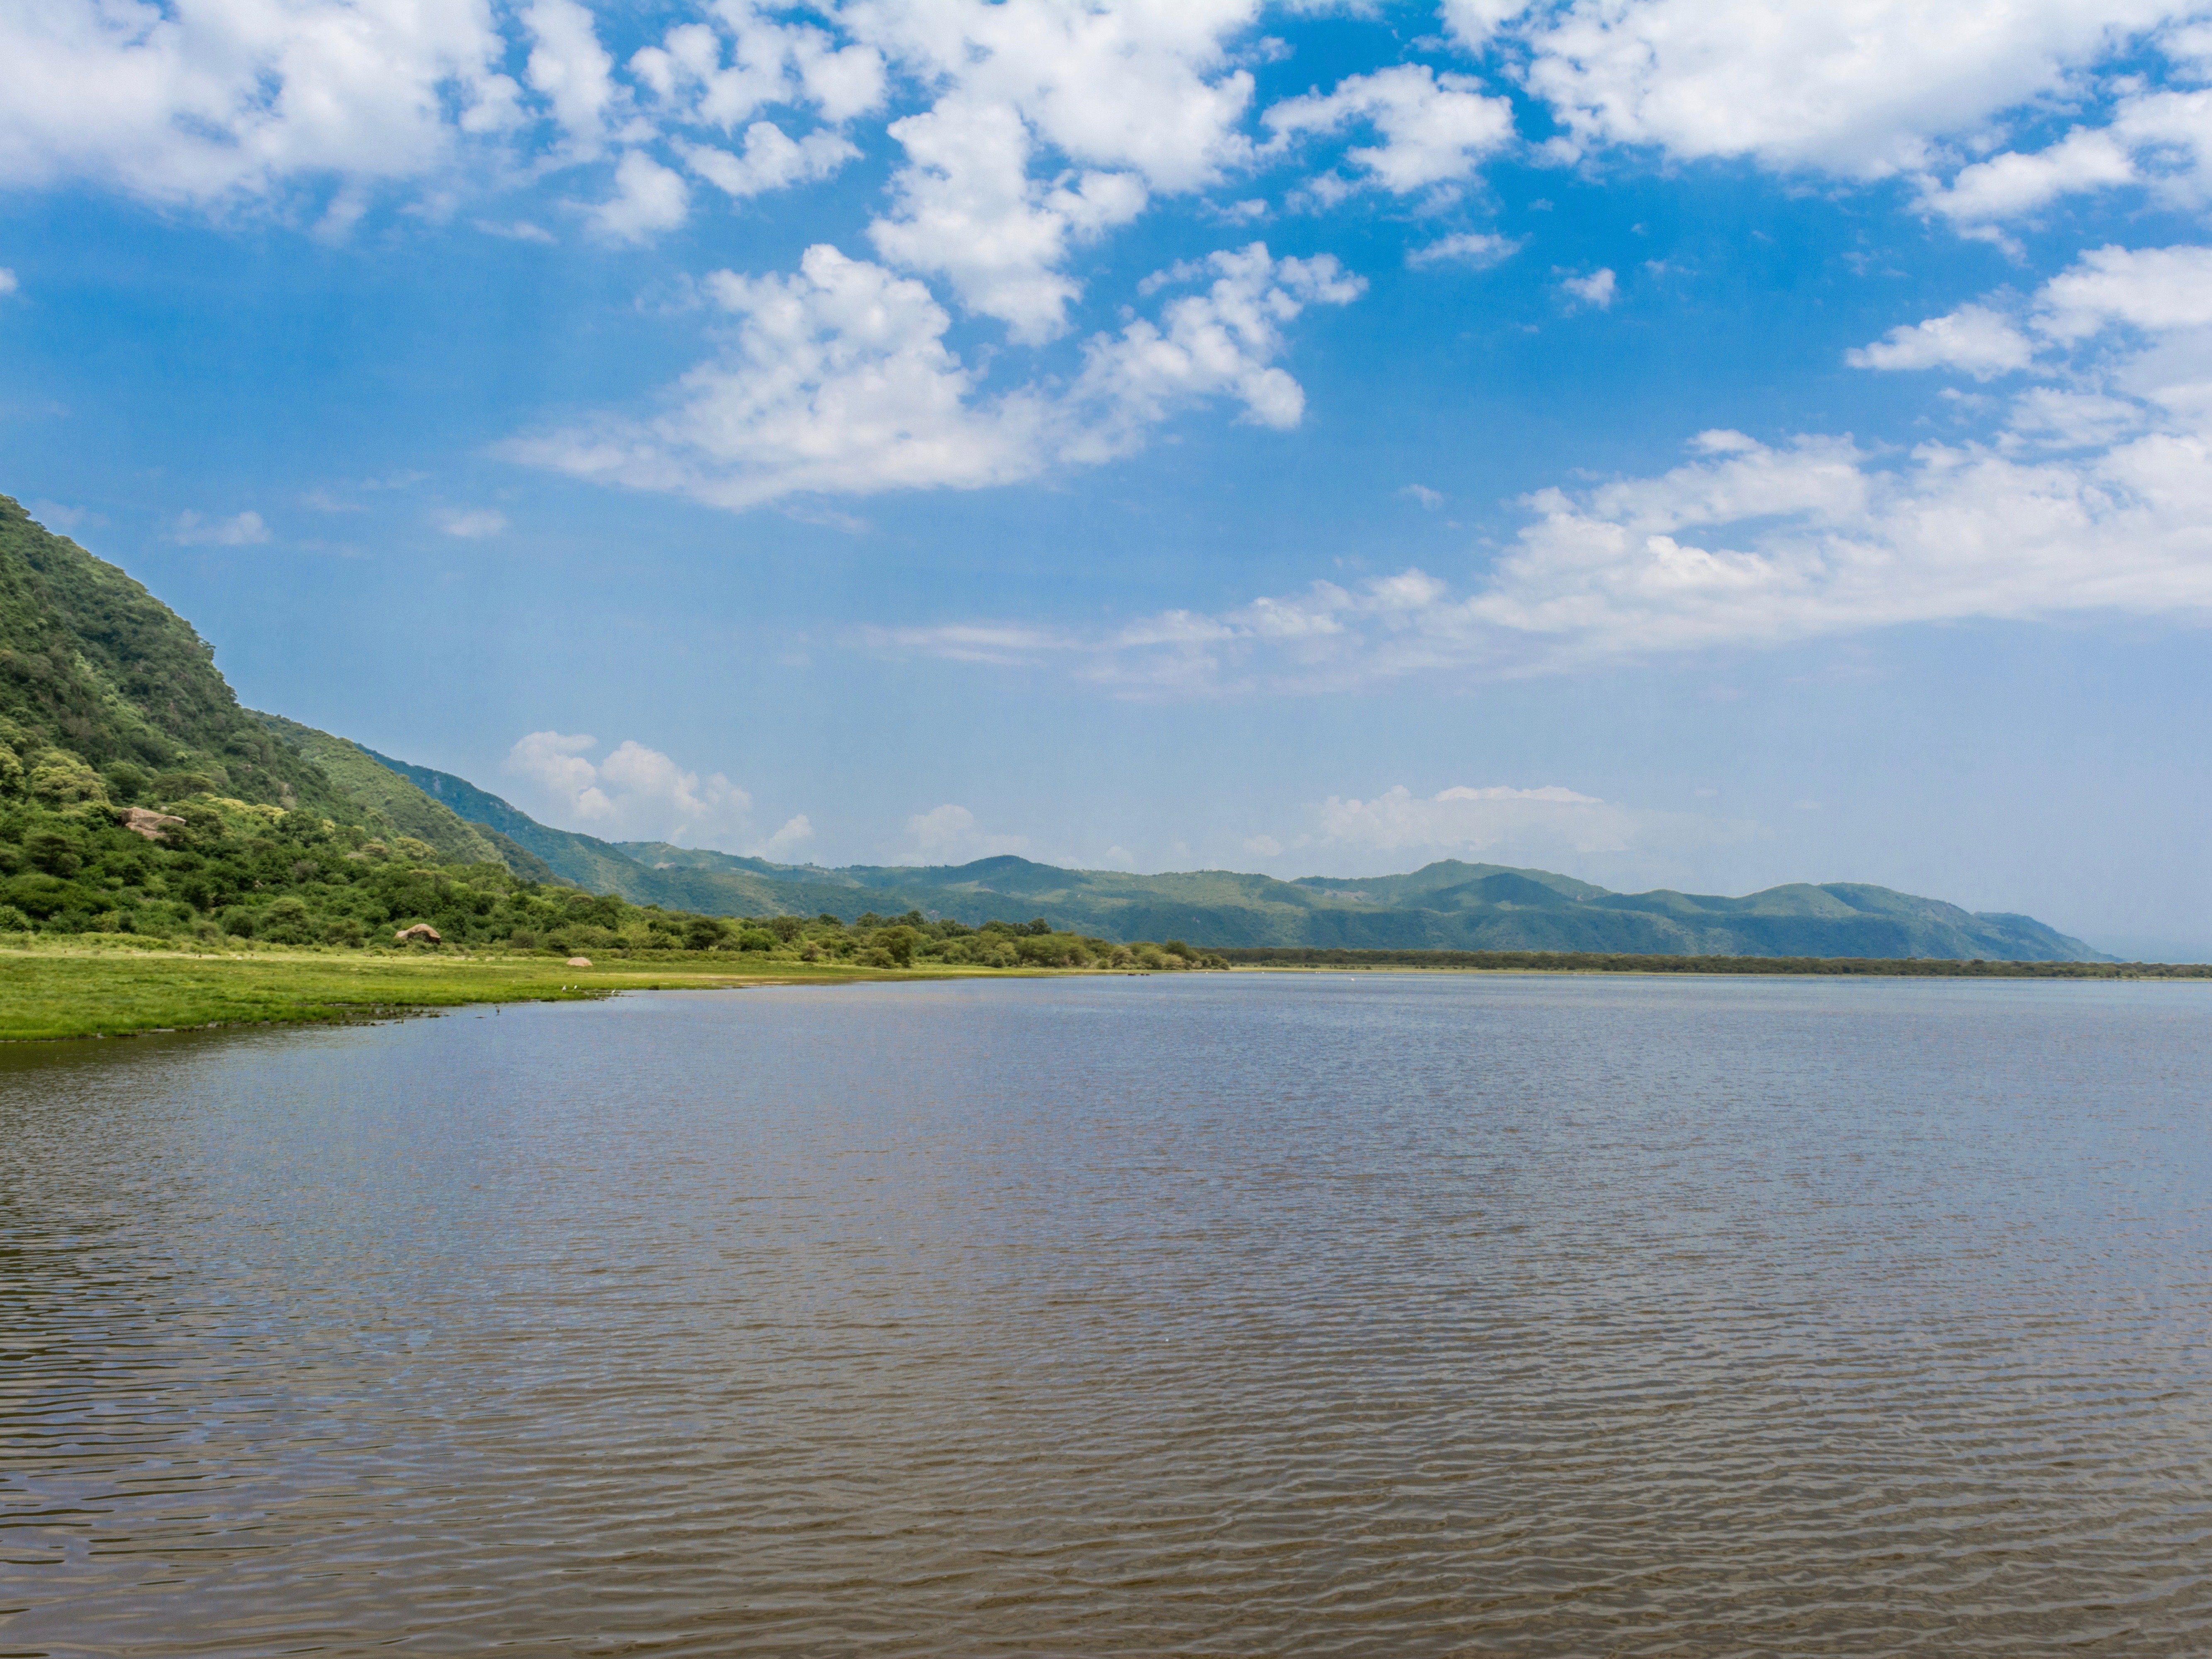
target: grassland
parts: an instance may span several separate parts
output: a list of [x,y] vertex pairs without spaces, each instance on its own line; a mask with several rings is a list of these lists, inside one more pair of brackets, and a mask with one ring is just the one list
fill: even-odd
[[580,969],[543,956],[255,949],[210,951],[137,948],[102,939],[0,950],[0,1041],[83,1038],[206,1026],[335,1023],[484,1003],[589,999],[623,990],[732,988],[944,977],[950,970],[899,970],[831,964],[705,960],[693,952],[643,953]]

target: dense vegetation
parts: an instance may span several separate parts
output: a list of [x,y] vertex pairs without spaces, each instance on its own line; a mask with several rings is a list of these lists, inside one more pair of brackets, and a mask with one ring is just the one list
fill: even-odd
[[[1198,953],[1127,942],[1172,936],[1219,945],[1731,957],[2077,960],[2097,953],[2027,916],[1984,915],[1869,885],[1802,884],[1736,898],[1666,892],[1623,895],[1545,872],[1443,861],[1401,877],[1285,881],[1218,870],[1155,875],[1060,869],[1007,856],[950,868],[799,866],[664,843],[611,843],[544,826],[464,780],[374,754],[346,739],[240,708],[195,630],[123,572],[33,523],[14,501],[0,495],[0,928],[25,923],[50,933],[104,929],[343,945],[421,920],[459,943],[526,942],[548,948],[743,950],[842,960],[1176,965]],[[155,806],[186,821],[154,844],[116,826],[120,809]],[[1070,931],[1034,935],[990,920],[1042,911]],[[846,926],[833,920],[858,911],[895,917]]]
[[2037,978],[2212,978],[2212,964],[2148,964],[2140,963],[2017,961],[1978,959],[1737,957],[1535,951],[1366,951],[1287,947],[1227,947],[1217,953],[1231,966],[1366,969],[1387,969],[1626,973]]
[[1181,937],[1225,946],[1738,956],[2034,960],[2097,959],[2091,947],[2026,915],[1971,913],[1950,904],[1862,884],[1790,884],[1740,897],[1660,891],[1626,895],[1543,871],[1443,860],[1402,876],[1287,880],[1218,870],[1152,874],[1063,869],[1006,854],[955,866],[792,866],[752,857],[657,842],[609,842],[546,826],[462,778],[386,757],[373,757],[430,798],[582,886],[673,908],[732,915],[916,908],[975,923],[990,915],[1040,908],[1084,933],[1109,939]]
[[[246,939],[289,945],[364,946],[423,923],[447,945],[556,951],[692,951],[756,953],[763,959],[902,968],[931,963],[995,968],[1124,966],[1164,969],[1210,964],[1184,945],[1123,945],[1055,932],[1042,920],[971,927],[956,921],[864,915],[848,927],[834,914],[746,920],[672,911],[519,877],[500,862],[441,862],[433,847],[412,836],[381,836],[313,811],[224,799],[202,791],[167,799],[171,781],[120,761],[99,772],[66,751],[33,748],[33,766],[0,781],[0,930],[58,934],[106,933],[213,942]],[[125,823],[134,805],[150,836]]]

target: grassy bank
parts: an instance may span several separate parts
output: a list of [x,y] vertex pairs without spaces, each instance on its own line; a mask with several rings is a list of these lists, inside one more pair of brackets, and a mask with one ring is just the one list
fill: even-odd
[[271,949],[208,952],[59,943],[0,950],[0,1041],[88,1037],[216,1025],[334,1023],[397,1012],[499,1002],[590,998],[623,990],[714,988],[938,977],[939,973],[778,962],[748,967],[741,959],[703,960],[697,953],[642,953],[579,969],[540,955],[472,955]]
[[1212,952],[1237,968],[1332,969],[1421,969],[1697,975],[1776,975],[1850,976],[2110,979],[2129,978],[2212,979],[2212,965],[2129,963],[1965,961],[1938,959],[1686,956],[1533,951],[1393,951],[1291,947],[1221,947]]

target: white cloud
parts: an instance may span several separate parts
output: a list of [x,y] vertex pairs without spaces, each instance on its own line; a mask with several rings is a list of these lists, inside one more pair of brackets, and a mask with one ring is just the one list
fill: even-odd
[[2136,251],[2109,246],[2083,253],[2071,268],[2049,281],[2037,295],[2033,324],[2043,334],[2063,343],[2080,340],[2116,323],[2149,331],[2212,325],[2212,246],[2184,246]]
[[[1463,593],[1417,568],[1346,587],[1329,581],[1215,614],[1172,611],[1099,635],[1008,637],[1001,660],[1063,663],[1076,675],[1127,696],[1226,695],[1261,690],[1311,692],[1419,674],[1485,678],[1564,670],[1590,662],[1723,647],[1749,647],[1896,624],[2113,613],[2212,618],[2212,337],[2188,336],[2198,355],[2172,364],[2147,353],[2153,396],[2033,392],[2017,407],[2014,430],[1995,444],[1925,443],[1902,458],[1870,454],[1846,437],[1806,435],[1771,446],[1727,430],[1699,434],[1688,461],[1663,474],[1529,496],[1534,520],[1479,584]],[[884,637],[910,653],[938,650],[932,629],[904,629]],[[2197,380],[2163,383],[2193,365]]]
[[1282,329],[1310,303],[1347,304],[1364,286],[1328,258],[1275,260],[1256,243],[1202,262],[1215,279],[1206,291],[1170,301],[1158,324],[1141,319],[1087,343],[1082,375],[1063,393],[1033,386],[986,398],[975,375],[943,343],[951,319],[921,283],[820,245],[808,251],[795,275],[754,278],[715,272],[704,287],[720,307],[743,319],[724,354],[684,377],[673,410],[652,422],[607,421],[594,428],[515,441],[506,447],[510,457],[605,483],[684,493],[718,506],[743,509],[803,492],[861,494],[900,488],[973,488],[1026,478],[1054,464],[1097,464],[1139,447],[1149,428],[1188,404],[1227,395],[1243,402],[1248,420],[1283,428],[1303,416],[1304,391],[1274,361],[1287,346]]
[[1651,145],[1683,158],[1750,157],[1776,167],[1810,167],[1863,178],[1922,169],[1933,159],[1931,140],[1980,133],[1995,115],[2065,87],[2070,73],[2182,9],[2166,0],[2017,0],[2004,5],[1933,3],[1929,0],[1840,0],[1817,7],[1779,0],[1575,0],[1528,28],[1526,85],[1549,102],[1580,144]]
[[598,40],[592,14],[575,0],[532,0],[520,14],[533,42],[525,72],[531,86],[545,97],[574,145],[586,155],[596,150],[617,90],[611,76],[612,61]]
[[1983,380],[2028,368],[2035,348],[2006,318],[1979,305],[1967,305],[1949,314],[1892,329],[1877,343],[1846,352],[1846,361],[1850,366],[1881,370],[1913,370],[1934,368],[1956,368]]
[[1027,853],[1030,844],[1026,836],[980,833],[974,813],[963,806],[948,803],[908,818],[904,826],[913,850],[898,860],[901,863],[957,864],[1002,854]]
[[772,122],[758,121],[748,127],[740,155],[708,145],[680,145],[687,166],[737,201],[830,176],[860,153],[848,139],[833,131],[818,131],[794,142]]
[[[1280,140],[1334,132],[1350,124],[1370,125],[1382,143],[1348,150],[1346,160],[1364,171],[1376,185],[1401,196],[1469,178],[1484,157],[1504,147],[1513,137],[1511,106],[1504,98],[1484,96],[1474,77],[1449,74],[1438,76],[1427,65],[1403,64],[1346,79],[1330,93],[1289,99],[1270,106],[1261,118]],[[1326,201],[1352,187],[1332,175],[1316,182],[1316,191]]]
[[812,102],[831,123],[842,123],[874,109],[886,90],[884,58],[877,47],[860,41],[840,46],[831,34],[813,25],[780,22],[750,0],[720,0],[708,9],[708,21],[672,27],[659,46],[640,50],[630,61],[633,72],[659,100],[687,123],[729,131],[766,106]]
[[816,832],[808,817],[802,813],[789,818],[757,849],[759,856],[776,860],[785,860],[814,838]]
[[[513,744],[504,769],[528,786],[541,812],[568,826],[611,840],[665,840],[682,845],[743,840],[752,805],[750,795],[719,772],[705,777],[681,767],[665,754],[627,739],[597,763],[586,757],[599,744],[592,736],[547,731],[527,734]],[[802,816],[787,823],[766,844],[782,849],[806,839],[812,830]]]
[[[2186,246],[2142,251],[2109,246],[2083,252],[2074,264],[2043,285],[2029,305],[2027,326],[2047,343],[2067,347],[2117,325],[2158,337],[2212,327],[2212,247]],[[2032,367],[2037,346],[2013,320],[1985,304],[1967,304],[1945,315],[1893,328],[1878,342],[1845,353],[1851,366],[1882,370],[1953,368],[1986,380]]]
[[654,234],[682,226],[689,214],[690,189],[679,173],[657,162],[641,150],[625,151],[616,168],[616,194],[593,209],[591,222],[594,230],[610,240],[635,243],[649,240]]
[[1634,835],[1630,815],[1615,805],[1557,785],[1528,788],[1498,786],[1450,787],[1423,799],[1401,785],[1368,800],[1331,796],[1311,811],[1316,829],[1304,844],[1377,854],[1478,856],[1518,851],[1607,853],[1626,850]]
[[1480,50],[1499,29],[1531,9],[1532,0],[1443,0],[1443,14],[1449,32],[1471,49]]
[[73,507],[51,500],[39,499],[26,503],[26,510],[33,520],[51,529],[71,531],[82,525],[103,525],[106,523],[106,517],[82,507]]
[[2038,152],[2008,151],[1963,167],[1946,187],[1931,178],[1923,183],[1928,205],[1965,227],[1987,226],[2031,213],[2064,195],[2138,184],[2166,204],[2195,210],[2212,198],[2212,89],[2125,91],[2113,104],[2105,125],[2075,125],[2060,139]]
[[1446,498],[1443,494],[1432,489],[1417,483],[1404,486],[1399,493],[1415,501],[1425,509],[1432,510],[1442,505]]
[[285,5],[227,4],[199,0],[160,7],[137,0],[20,0],[0,9],[0,184],[34,186],[83,178],[161,201],[210,201],[235,192],[261,192],[300,174],[330,173],[360,179],[414,177],[448,163],[471,121],[510,98],[514,84],[496,70],[504,49],[485,3],[422,6],[415,0],[298,0]]
[[928,111],[891,125],[890,134],[904,146],[911,163],[897,175],[898,215],[873,222],[868,232],[879,253],[897,264],[946,276],[968,308],[1004,319],[1015,340],[1035,343],[1055,337],[1064,328],[1064,308],[1080,286],[1059,270],[1072,242],[1085,240],[1137,216],[1147,202],[1146,188],[1135,173],[1087,172],[1048,186],[1029,175],[1029,134],[1019,113],[1011,105],[946,98]]
[[240,545],[265,543],[270,539],[270,533],[258,512],[246,511],[225,519],[209,520],[191,509],[179,514],[171,532],[170,539],[183,545]]
[[1617,281],[1614,271],[1609,268],[1602,268],[1583,276],[1565,277],[1560,284],[1563,290],[1573,299],[1598,309],[1608,309],[1616,296]]
[[503,533],[509,526],[506,515],[493,509],[453,509],[439,513],[434,519],[438,527],[447,534],[463,538],[483,538]]
[[0,296],[12,295],[19,291],[19,283],[14,270],[0,266]]
[[[870,225],[870,238],[884,259],[948,279],[967,307],[1004,320],[1017,340],[1032,343],[1057,336],[1080,286],[1063,268],[1073,247],[1134,217],[1154,194],[1189,191],[1211,185],[1252,148],[1237,129],[1251,99],[1251,76],[1227,65],[1227,44],[1257,17],[1257,0],[1189,0],[1186,4],[944,3],[939,0],[889,0],[858,12],[872,41],[916,79],[941,89],[934,105],[890,126],[908,160],[895,177],[895,210]],[[1040,156],[1052,156],[1043,176],[1031,174]]]
[[1284,844],[1273,836],[1261,835],[1244,839],[1242,844],[1243,850],[1249,856],[1262,860],[1272,860],[1280,857],[1285,850]]
[[524,219],[504,222],[479,219],[473,222],[477,229],[486,234],[504,239],[547,245],[556,244],[556,239],[542,227]]
[[1204,294],[1179,297],[1164,308],[1161,325],[1138,319],[1115,336],[1092,339],[1074,402],[1095,411],[1090,428],[1068,441],[1065,453],[1077,459],[1102,459],[1134,447],[1143,428],[1163,421],[1177,404],[1231,394],[1244,403],[1246,421],[1280,429],[1298,424],[1305,396],[1297,381],[1273,362],[1285,348],[1281,329],[1309,304],[1348,304],[1365,289],[1364,279],[1345,273],[1333,256],[1274,260],[1262,242],[1216,253],[1205,264],[1217,277]]
[[1417,268],[1446,262],[1465,264],[1478,269],[1487,269],[1510,257],[1521,246],[1521,240],[1488,233],[1463,233],[1446,236],[1435,242],[1408,251],[1406,258],[1407,264]]
[[748,507],[798,492],[864,493],[907,486],[975,487],[1027,477],[1038,467],[1045,413],[1030,397],[971,403],[976,380],[942,341],[951,319],[922,284],[821,245],[807,250],[797,274],[756,279],[720,271],[707,278],[706,288],[720,309],[743,320],[725,355],[690,372],[678,387],[678,407],[659,419],[520,441],[509,447],[514,457],[601,482],[684,493],[720,507]]
[[2004,154],[1960,169],[1948,187],[1932,187],[1928,193],[1929,204],[1954,220],[1971,222],[2008,219],[2032,210],[2067,192],[2128,182],[2136,176],[2135,164],[2125,149],[2107,132],[2078,131],[2063,141],[2037,155]]

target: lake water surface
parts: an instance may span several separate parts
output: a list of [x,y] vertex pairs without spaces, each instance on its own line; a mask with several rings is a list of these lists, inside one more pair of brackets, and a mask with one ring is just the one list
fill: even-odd
[[2189,985],[1437,976],[1196,975],[649,995],[345,1029],[32,1047],[0,1054],[0,1648],[7,1655],[544,1654],[2180,1656],[2212,1647],[2212,988]]

